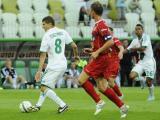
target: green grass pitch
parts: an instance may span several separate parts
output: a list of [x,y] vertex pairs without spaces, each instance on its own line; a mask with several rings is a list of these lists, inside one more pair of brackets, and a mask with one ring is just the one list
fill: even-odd
[[[93,114],[95,110],[95,104],[91,98],[81,89],[55,89],[56,93],[66,102],[67,102],[69,106],[69,110],[64,113],[60,114],[57,114],[57,105],[47,98],[42,108],[39,112],[31,113],[21,113],[19,110],[19,103],[24,100],[28,100],[32,102],[32,104],[35,104],[38,98],[39,94],[39,90],[0,90],[0,120],[120,120],[120,116],[119,109],[111,102],[106,98],[102,97],[106,102],[106,105],[102,112],[96,116],[93,115]],[[122,88],[122,90],[124,94],[124,100],[130,107],[129,112],[127,118],[124,119],[127,120],[160,120],[160,88],[157,87],[155,90],[156,101],[148,102],[146,99],[148,95],[148,90],[146,87],[143,91],[139,88]]]

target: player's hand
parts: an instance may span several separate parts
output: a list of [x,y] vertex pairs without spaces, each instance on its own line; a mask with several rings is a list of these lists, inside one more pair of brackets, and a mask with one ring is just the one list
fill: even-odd
[[123,53],[121,52],[119,52],[118,56],[120,60],[123,58]]
[[99,52],[96,51],[91,53],[91,58],[95,59],[99,56]]
[[39,82],[40,81],[42,72],[41,71],[37,71],[36,75],[35,73],[35,78],[36,82]]
[[78,56],[74,56],[75,61],[76,60],[80,60],[80,57]]
[[92,52],[93,51],[92,48],[84,48],[83,51],[85,54],[88,54]]

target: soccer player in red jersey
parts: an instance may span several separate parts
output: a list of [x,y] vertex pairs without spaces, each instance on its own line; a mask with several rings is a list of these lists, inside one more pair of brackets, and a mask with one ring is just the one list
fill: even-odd
[[106,70],[106,77],[108,81],[109,86],[110,86],[119,97],[122,98],[123,96],[118,86],[115,82],[115,80],[119,72],[120,65],[120,61],[123,57],[123,55],[124,49],[122,44],[119,40],[118,38],[113,36],[113,28],[110,27],[110,30],[113,37],[114,45],[110,48],[111,54],[111,56],[109,60],[108,61],[109,63]]
[[[103,12],[103,8],[101,4],[98,2],[94,2],[91,6],[91,16],[95,21],[96,22],[92,32],[93,40],[92,45],[92,49],[86,49],[86,50],[91,52],[91,56],[93,59],[84,69],[80,75],[78,80],[81,85],[85,90],[93,99],[97,104],[96,106],[96,110],[95,115],[99,113],[105,104],[105,103],[96,92],[93,85],[88,81],[89,76],[93,77],[96,81],[103,81],[101,82],[97,82],[104,85],[102,86],[104,89],[100,91],[113,102],[120,108],[122,113],[123,113],[121,117],[126,116],[126,109],[122,106],[124,106],[124,104],[118,97],[112,89],[113,88],[108,87],[106,83],[106,80],[101,79],[104,78],[106,73],[106,69],[108,64],[107,59],[109,59],[110,55],[110,51],[109,49],[114,43],[111,33],[108,26],[107,26],[105,22],[101,17]],[[105,82],[104,84],[102,83]]]

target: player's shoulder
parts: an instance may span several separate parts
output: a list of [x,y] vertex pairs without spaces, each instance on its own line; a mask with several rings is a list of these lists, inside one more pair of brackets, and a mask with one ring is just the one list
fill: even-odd
[[139,42],[138,37],[133,37],[131,42],[138,42],[138,40]]
[[142,37],[143,37],[144,40],[150,40],[150,36],[148,34],[144,33]]
[[98,21],[97,25],[101,27],[105,26],[109,27],[108,26],[105,20],[104,19],[100,19],[102,20]]
[[67,31],[61,28],[56,27],[56,30],[59,32],[67,33],[65,32]]
[[113,40],[116,41],[120,41],[118,37],[113,37]]

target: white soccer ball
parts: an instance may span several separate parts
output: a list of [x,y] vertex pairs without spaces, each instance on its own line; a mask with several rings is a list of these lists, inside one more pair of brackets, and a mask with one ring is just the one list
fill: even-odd
[[30,112],[29,109],[32,105],[30,101],[24,101],[20,103],[19,108],[21,112],[28,112],[26,113]]

